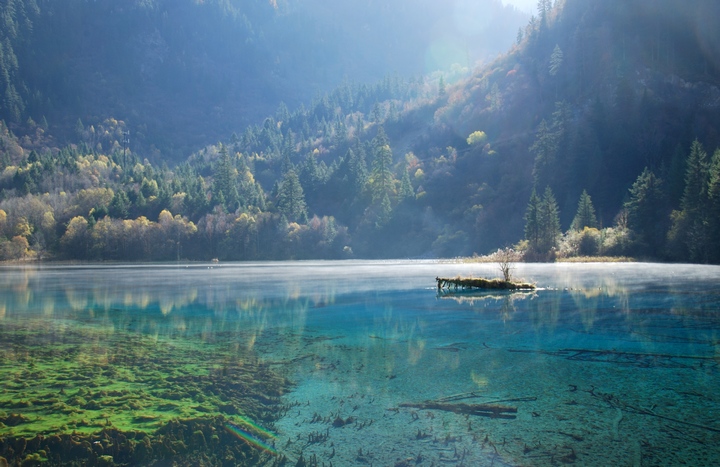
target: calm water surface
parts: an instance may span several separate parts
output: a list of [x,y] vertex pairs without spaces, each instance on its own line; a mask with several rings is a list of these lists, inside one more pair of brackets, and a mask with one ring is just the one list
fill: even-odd
[[[242,428],[232,442],[257,444],[269,464],[285,455],[292,466],[302,457],[319,465],[720,465],[720,268],[708,266],[632,264],[584,264],[518,265],[515,276],[538,283],[534,293],[437,295],[434,277],[459,275],[498,276],[497,265],[426,262],[367,262],[353,261],[243,264],[3,267],[0,275],[0,442],[65,433],[93,433],[111,425],[121,431],[154,431],[172,421],[221,415],[227,427]],[[7,451],[16,463],[29,452]],[[203,438],[193,449],[212,444]]]

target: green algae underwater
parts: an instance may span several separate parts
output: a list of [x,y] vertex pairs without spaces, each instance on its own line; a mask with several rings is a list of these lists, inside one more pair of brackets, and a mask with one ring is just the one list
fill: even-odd
[[497,276],[494,265],[422,261],[346,261],[233,264],[0,266],[0,465],[230,466],[413,465],[718,465],[720,458],[720,404],[715,394],[720,380],[720,266],[619,264],[587,265],[518,265],[518,275],[539,284],[537,290],[524,292],[438,293],[434,277]]
[[[249,344],[255,341],[255,333],[238,330],[203,335],[205,317],[186,317],[170,326],[163,325],[169,310],[186,304],[187,297],[169,305],[149,298],[146,293],[123,295],[127,308],[142,310],[130,318],[117,305],[119,295],[96,289],[87,294],[68,288],[55,297],[32,289],[33,270],[27,270],[25,280],[5,279],[9,292],[0,302],[0,466],[61,465],[153,465],[169,461],[174,465],[274,465],[285,461],[273,448],[274,436],[269,428],[288,409],[280,399],[291,387],[281,362],[261,362]],[[68,307],[63,320],[54,319],[60,308]],[[13,311],[31,311],[20,319],[13,319]]]
[[[279,399],[289,386],[288,380],[269,365],[261,363],[249,352],[221,342],[200,345],[196,342],[91,329],[49,329],[41,323],[18,328],[6,325],[0,326],[0,345],[5,349],[0,370],[3,381],[0,399],[0,455],[13,461],[11,465],[36,465],[46,460],[53,465],[137,465],[157,459],[173,459],[180,464],[195,465],[200,464],[255,465],[266,462],[274,452],[265,442],[272,442],[271,433],[258,425],[272,426],[273,421],[286,410]],[[245,428],[245,442],[239,442],[236,426]]]

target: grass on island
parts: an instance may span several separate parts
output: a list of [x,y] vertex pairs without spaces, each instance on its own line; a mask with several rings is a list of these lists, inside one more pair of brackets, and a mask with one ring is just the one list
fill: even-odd
[[439,290],[452,288],[457,289],[477,289],[500,290],[515,290],[524,289],[529,290],[537,288],[534,284],[510,280],[477,278],[464,278],[459,276],[454,278],[436,278]]

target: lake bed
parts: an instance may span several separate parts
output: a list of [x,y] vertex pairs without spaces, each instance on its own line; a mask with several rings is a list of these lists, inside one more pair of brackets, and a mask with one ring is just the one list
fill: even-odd
[[[720,402],[717,395],[720,310],[720,268],[715,266],[636,264],[517,264],[514,276],[538,284],[534,292],[461,293],[438,296],[435,276],[498,277],[497,265],[426,261],[344,261],[218,264],[10,266],[0,269],[0,371],[3,456],[15,463],[35,454],[52,462],[69,462],[73,456],[113,463],[149,463],[160,458],[217,465],[225,463],[276,464],[283,458],[293,466],[302,458],[307,465],[665,465],[669,464],[714,465],[720,464]],[[21,439],[36,439],[39,433],[43,439],[58,437],[51,449],[28,441],[21,451]],[[89,441],[89,449],[74,448],[73,442]]]

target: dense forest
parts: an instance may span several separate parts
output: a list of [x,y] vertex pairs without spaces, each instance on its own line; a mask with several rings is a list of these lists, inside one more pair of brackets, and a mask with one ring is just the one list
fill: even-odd
[[29,131],[23,125],[29,116],[39,123],[44,118],[60,145],[77,142],[75,126],[79,118],[87,125],[96,125],[111,117],[125,122],[132,134],[132,148],[155,163],[176,163],[206,144],[229,138],[232,132],[262,121],[283,101],[292,109],[344,83],[373,83],[388,75],[419,76],[456,65],[464,69],[504,51],[528,16],[495,0],[478,0],[471,8],[465,0],[413,0],[330,2],[311,0],[136,0],[119,2],[110,0],[9,0],[0,3],[0,94],[3,98],[0,117],[18,133]]
[[[133,260],[440,257],[485,253],[510,245],[522,250],[527,261],[586,255],[625,255],[675,261],[720,262],[720,150],[720,96],[719,32],[712,26],[720,7],[715,1],[645,0],[540,0],[536,15],[514,33],[514,45],[503,55],[464,77],[445,72],[406,78],[393,73],[371,85],[347,81],[307,103],[280,104],[259,123],[238,126],[229,138],[207,145],[179,163],[127,144],[128,121],[114,117],[73,120],[71,144],[59,145],[46,118],[33,115],[29,91],[39,86],[28,80],[25,88],[11,86],[20,67],[10,63],[4,76],[6,122],[0,128],[0,254],[5,259],[42,258],[97,260]],[[33,28],[33,18],[50,6],[39,2],[11,2],[26,7],[13,15],[17,31]],[[135,2],[154,20],[161,2]],[[226,88],[212,86],[194,96],[200,103],[212,98],[202,92]],[[20,33],[2,40],[18,50],[24,46],[13,41]],[[242,106],[223,92],[219,99]],[[209,73],[207,80],[221,79],[221,74]],[[23,126],[12,126],[22,114]]]

